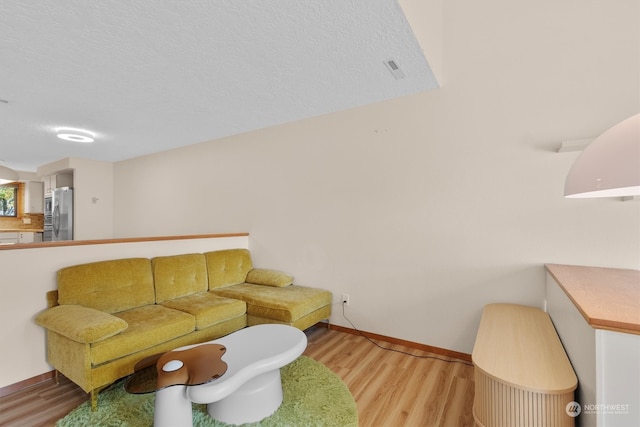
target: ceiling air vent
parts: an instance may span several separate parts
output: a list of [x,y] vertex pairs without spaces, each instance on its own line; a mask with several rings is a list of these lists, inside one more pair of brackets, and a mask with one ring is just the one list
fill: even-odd
[[395,78],[396,79],[401,79],[405,78],[405,74],[403,72],[397,64],[396,61],[391,59],[392,60],[387,60],[383,62]]

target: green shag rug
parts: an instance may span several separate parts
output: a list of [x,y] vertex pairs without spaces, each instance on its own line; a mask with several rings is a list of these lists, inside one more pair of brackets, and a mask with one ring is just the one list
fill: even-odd
[[[351,427],[358,427],[358,416],[355,401],[347,387],[337,375],[320,363],[306,356],[302,356],[281,369],[284,399],[279,409],[271,416],[259,422],[243,425],[254,427],[284,426]],[[81,426],[102,427],[149,427],[153,425],[155,393],[134,395],[124,391],[124,378],[98,394],[98,410],[92,413],[89,402],[85,402],[57,423],[57,427],[77,427]],[[193,427],[225,427],[229,425],[212,419],[208,414],[205,405],[193,404]]]

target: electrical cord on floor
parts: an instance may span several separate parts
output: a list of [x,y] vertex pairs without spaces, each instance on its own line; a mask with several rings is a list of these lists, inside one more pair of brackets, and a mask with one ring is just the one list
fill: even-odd
[[413,357],[423,359],[433,359],[441,361],[448,363],[458,363],[463,364],[469,366],[474,366],[473,364],[465,361],[454,359],[445,359],[438,357],[434,356],[422,355],[416,355],[400,350],[389,348],[382,346],[367,336],[354,325],[349,318],[345,315],[345,303],[342,303],[342,315],[356,332],[373,344],[379,348],[383,350],[395,352],[399,353]]

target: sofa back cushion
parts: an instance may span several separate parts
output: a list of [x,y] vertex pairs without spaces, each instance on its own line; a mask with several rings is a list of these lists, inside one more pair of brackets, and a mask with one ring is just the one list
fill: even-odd
[[60,269],[57,274],[58,292],[58,304],[75,304],[109,313],[115,313],[156,302],[150,260],[145,258],[129,258],[125,259],[104,261],[72,266]]
[[239,284],[244,282],[248,272],[253,268],[249,250],[245,249],[230,249],[205,253],[208,276],[209,290],[213,289],[228,286]]
[[151,259],[156,292],[156,302],[161,303],[166,301],[200,292],[205,292],[208,288],[205,258],[203,254],[186,254],[180,255],[158,257]]

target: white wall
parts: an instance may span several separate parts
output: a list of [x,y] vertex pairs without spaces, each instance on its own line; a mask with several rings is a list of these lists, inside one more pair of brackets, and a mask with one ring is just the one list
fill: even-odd
[[109,239],[113,237],[114,200],[113,195],[113,163],[107,162],[76,158],[65,158],[60,160],[38,167],[38,176],[52,175],[62,171],[73,170],[74,208],[74,240]]
[[[298,283],[331,289],[337,299],[342,292],[352,296],[347,314],[359,329],[459,351],[471,353],[482,307],[489,302],[505,301],[543,306],[546,262],[640,268],[640,202],[611,200],[565,200],[562,196],[564,178],[577,153],[554,153],[561,140],[592,137],[640,110],[639,7],[638,0],[517,2],[496,0],[486,2],[446,1],[443,12],[443,88],[433,91],[114,164],[115,237],[241,231],[249,232],[255,265],[282,269],[295,275]],[[332,322],[349,327],[336,308]]]
[[33,321],[37,314],[46,308],[46,292],[56,288],[55,278],[57,270],[66,266],[89,262],[130,257],[150,257],[187,253],[193,253],[232,248],[248,248],[248,237],[226,237],[127,243],[118,243],[59,247],[0,250],[0,270],[2,271],[0,307],[0,341],[2,345],[2,364],[0,364],[0,388],[46,373],[52,369],[46,362],[45,331]]
[[113,163],[104,162],[72,158],[71,165],[74,170],[74,240],[108,239],[113,237],[113,206],[114,202],[113,193]]
[[443,16],[444,0],[397,0],[423,52],[429,63],[430,67],[440,86],[445,85],[442,60],[443,34]]

